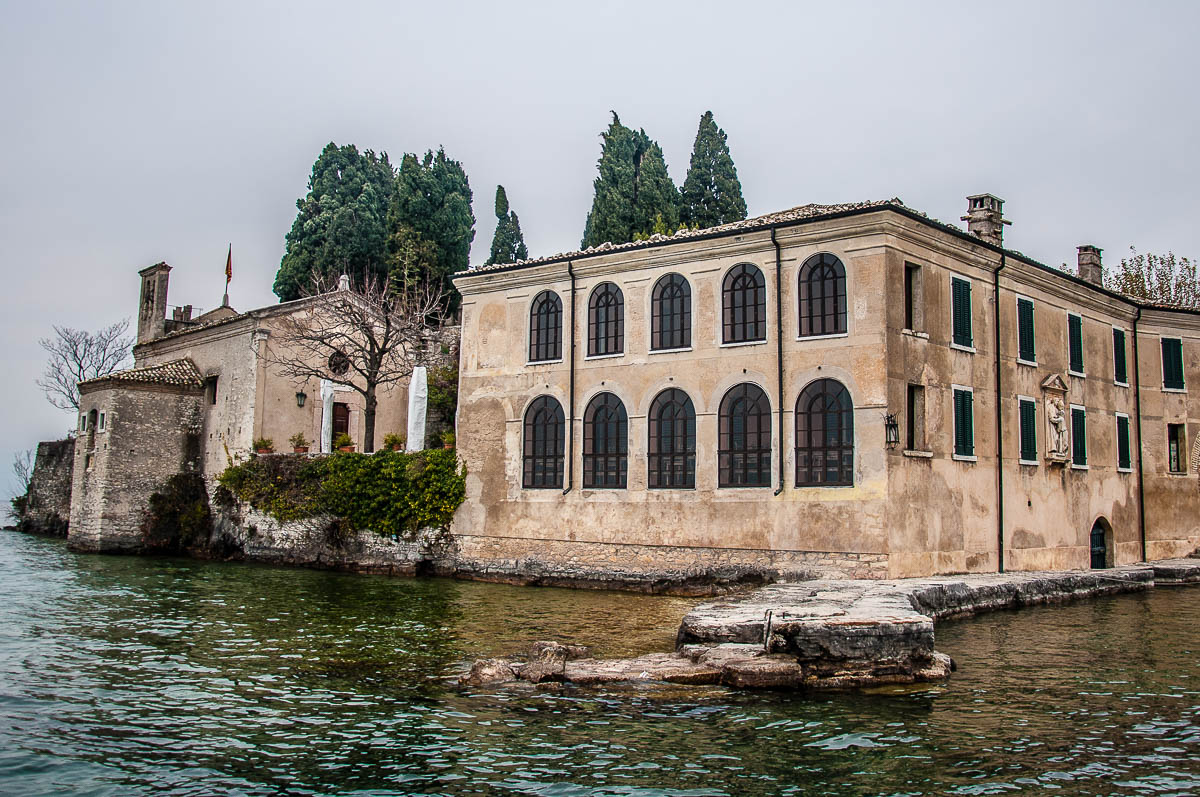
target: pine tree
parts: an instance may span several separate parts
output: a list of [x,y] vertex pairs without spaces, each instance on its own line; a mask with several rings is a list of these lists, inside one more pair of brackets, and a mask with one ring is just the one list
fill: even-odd
[[691,227],[705,228],[742,220],[747,217],[747,208],[734,164],[728,147],[726,133],[717,127],[711,111],[706,111],[700,121],[688,172],[683,186],[681,216],[683,221]]
[[495,211],[497,222],[489,257],[485,265],[500,263],[512,263],[528,258],[528,251],[523,238],[517,214],[510,210],[505,190],[502,185],[498,185],[495,200]]
[[367,276],[384,277],[388,269],[388,211],[395,189],[395,173],[385,154],[377,155],[369,150],[360,153],[354,145],[338,146],[331,141],[323,150],[313,165],[308,194],[297,201],[298,214],[286,239],[286,248],[274,284],[274,291],[282,302],[299,298],[311,282],[314,274],[334,278],[344,272],[359,282]]
[[396,181],[396,188],[388,218],[390,233],[389,246],[394,276],[412,276],[414,272],[423,279],[442,281],[448,294],[457,297],[448,276],[468,267],[475,220],[471,207],[472,195],[467,176],[460,163],[446,157],[444,150],[440,148],[436,154],[429,150],[420,162],[413,153],[403,157]]
[[679,192],[670,178],[661,148],[642,130],[635,131],[622,125],[614,111],[611,125],[602,135],[602,152],[598,164],[598,176],[594,182],[594,196],[592,208],[588,215],[581,246],[586,248],[606,242],[623,243],[635,240],[635,236],[651,234],[658,216],[668,229],[677,229],[679,225]]

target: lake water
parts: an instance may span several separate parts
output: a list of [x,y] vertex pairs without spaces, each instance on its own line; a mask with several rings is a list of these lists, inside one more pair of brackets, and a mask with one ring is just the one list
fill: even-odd
[[464,691],[450,682],[475,657],[515,652],[537,638],[591,643],[602,656],[669,650],[679,621],[694,601],[668,597],[512,587],[432,579],[398,579],[171,559],[74,555],[58,541],[0,532],[0,794],[11,795],[82,794],[264,795],[361,794],[698,795],[815,794],[1200,794],[1200,588],[1183,588],[998,614],[938,625],[938,649],[953,655],[960,669],[945,685],[817,695],[736,692],[714,687],[549,688],[518,686]]

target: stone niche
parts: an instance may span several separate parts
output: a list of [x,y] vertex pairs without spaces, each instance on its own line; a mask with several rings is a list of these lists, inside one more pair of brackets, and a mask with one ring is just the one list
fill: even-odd
[[1067,400],[1068,386],[1060,374],[1052,374],[1041,383],[1045,419],[1046,461],[1051,464],[1064,465],[1070,460],[1070,410]]

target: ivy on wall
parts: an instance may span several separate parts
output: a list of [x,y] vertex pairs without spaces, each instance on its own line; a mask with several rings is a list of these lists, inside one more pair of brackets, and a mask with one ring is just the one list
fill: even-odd
[[230,467],[218,477],[218,483],[239,499],[285,523],[324,514],[344,520],[353,530],[368,530],[386,536],[412,537],[420,528],[448,528],[452,516],[465,497],[465,467],[458,461],[456,451],[443,449],[409,453],[386,450],[372,454],[338,453],[322,457],[260,456]]

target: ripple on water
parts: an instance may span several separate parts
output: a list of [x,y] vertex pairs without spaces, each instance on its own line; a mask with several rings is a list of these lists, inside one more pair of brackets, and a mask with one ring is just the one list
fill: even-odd
[[689,599],[513,587],[434,580],[389,579],[239,565],[70,554],[60,542],[0,534],[0,720],[0,794],[535,794],[539,795],[1000,794],[1017,791],[1086,794],[1200,793],[1200,687],[1195,629],[1200,621],[1200,590],[1167,590],[1052,608],[1008,612],[938,626],[938,645],[961,666],[949,684],[919,689],[805,696],[730,692],[721,688],[627,686],[602,689],[508,687],[468,692],[449,687],[447,678],[475,657],[509,653],[541,638],[591,642],[603,656],[668,649]]

